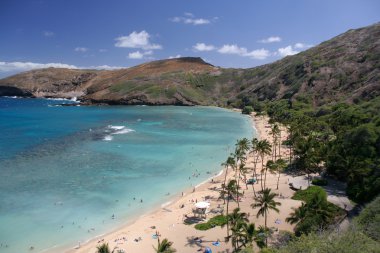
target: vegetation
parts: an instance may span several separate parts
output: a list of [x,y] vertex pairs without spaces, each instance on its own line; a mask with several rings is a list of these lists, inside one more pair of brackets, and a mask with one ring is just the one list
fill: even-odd
[[254,110],[252,106],[245,106],[242,111],[242,114],[246,114],[250,115]]
[[374,201],[367,205],[364,209],[356,219],[355,221],[355,225],[367,236],[376,241],[380,243],[380,196],[374,200]]
[[366,253],[379,252],[380,242],[380,214],[380,197],[377,197],[372,203],[368,204],[347,230],[343,231],[339,231],[333,230],[334,231],[325,230],[319,233],[313,232],[307,235],[303,235],[297,238],[292,238],[287,245],[280,247],[272,247],[270,252],[277,253],[310,253],[319,252],[323,253],[338,252],[358,253],[356,252]]
[[380,191],[380,176],[378,172],[380,165],[380,117],[376,109],[380,109],[380,98],[359,105],[349,105],[344,103],[328,106],[313,108],[310,100],[306,97],[300,97],[293,101],[283,100],[267,103],[267,111],[271,118],[288,126],[289,132],[289,138],[287,142],[291,147],[292,159],[291,168],[303,171],[308,174],[324,170],[330,175],[347,182],[347,195],[355,201],[364,203],[373,199]]
[[331,224],[335,221],[335,217],[339,216],[344,214],[343,210],[331,203],[327,201],[327,194],[321,187],[317,186],[311,186],[305,190],[300,190],[296,192],[292,198],[298,200],[304,201],[300,207],[295,209],[293,207],[293,213],[285,220],[291,224],[297,224],[294,230],[296,235],[299,236],[302,234],[308,234],[314,231],[327,228]]
[[99,246],[97,246],[97,253],[111,253],[111,251],[110,251],[108,243],[104,243]]
[[[267,229],[267,215],[270,210],[275,210],[273,211],[279,212],[278,208],[276,207],[281,205],[281,203],[274,200],[274,198],[277,194],[271,192],[271,189],[265,188],[259,196],[255,198],[255,202],[250,206],[253,208],[259,208],[258,212],[257,213],[257,218],[262,215],[265,219],[265,229]],[[266,239],[266,246],[267,244],[267,237]]]
[[156,253],[172,253],[176,252],[176,248],[175,250],[172,246],[174,244],[167,239],[166,238],[161,241],[160,240],[159,235],[157,238],[157,248],[155,247],[153,247]]
[[326,186],[328,183],[329,182],[325,179],[317,178],[312,180],[312,184],[318,186]]
[[200,223],[195,225],[195,228],[198,230],[207,230],[212,228],[216,226],[224,226],[227,222],[227,217],[224,215],[218,215],[211,218],[205,223]]

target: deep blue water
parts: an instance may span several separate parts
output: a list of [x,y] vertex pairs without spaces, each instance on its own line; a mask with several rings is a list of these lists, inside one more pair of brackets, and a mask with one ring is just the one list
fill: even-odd
[[[165,106],[159,107],[137,106],[53,106],[63,101],[39,99],[26,99],[0,98],[0,244],[0,253],[27,252],[32,245],[35,253],[54,246],[71,246],[108,231],[169,200],[174,193],[178,193],[199,183],[221,170],[220,165],[232,150],[237,139],[244,137],[252,138],[253,132],[250,118],[234,112],[218,108],[202,107],[183,107]],[[199,177],[191,177],[196,170],[201,173]]]

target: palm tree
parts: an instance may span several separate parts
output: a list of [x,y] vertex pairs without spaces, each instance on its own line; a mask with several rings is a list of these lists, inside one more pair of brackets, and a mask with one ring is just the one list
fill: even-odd
[[257,236],[257,232],[255,228],[255,224],[253,223],[243,223],[242,226],[242,234],[243,238],[242,243],[244,247],[251,246],[252,246],[253,242],[254,241],[256,236]]
[[273,147],[272,159],[275,160],[276,160],[276,154],[277,148],[278,138],[280,131],[279,125],[276,123],[271,126],[271,130],[270,134],[272,135]]
[[[226,191],[227,197],[226,214],[227,218],[229,214],[229,201],[231,197],[232,199],[234,194],[236,194],[238,197],[239,192],[238,191],[237,184],[236,180],[232,179],[232,181],[231,179],[225,189]],[[227,237],[229,237],[229,224],[227,221]]]
[[[262,140],[257,143],[257,148],[256,146],[257,151],[261,158],[262,164],[262,170],[263,172],[264,166],[264,159],[265,155],[270,155],[271,151],[271,149],[269,141],[265,139],[266,140]],[[261,186],[262,190],[264,189],[262,181],[262,173],[261,174]]]
[[268,237],[269,231],[268,229],[262,226],[259,226],[257,232],[256,232],[257,234],[254,240],[255,240],[256,243],[258,247],[262,249],[263,248],[266,246],[266,238]]
[[287,164],[285,160],[283,159],[279,159],[276,161],[277,167],[276,165],[277,169],[278,176],[277,181],[277,188],[276,188],[278,191],[279,187],[279,183],[281,172],[286,168]]
[[[271,189],[267,188],[263,190],[262,194],[255,198],[255,203],[251,205],[252,208],[256,208],[259,207],[259,209],[256,216],[257,218],[260,216],[264,216],[265,220],[265,228],[267,228],[267,215],[270,210],[275,210],[278,214],[279,210],[280,209],[276,208],[282,204],[279,202],[277,202],[273,199],[278,195],[272,192],[271,193]],[[267,241],[266,239],[266,243],[267,245]]]
[[[251,142],[251,152],[249,153],[252,153],[254,157],[254,165],[253,174],[252,176],[257,178],[257,176],[256,169],[259,156],[257,154],[258,152],[257,148],[258,142],[259,142],[257,138],[254,138]],[[255,157],[256,154],[257,156]]]
[[277,170],[277,163],[273,162],[275,161],[269,160],[268,160],[265,167],[264,174],[265,175],[264,178],[264,188],[266,188],[266,179],[268,168],[271,173],[275,173]]
[[308,209],[307,205],[304,203],[302,203],[300,207],[296,208],[292,208],[293,210],[289,217],[287,217],[285,221],[291,224],[295,224],[296,223],[301,222],[306,218]]
[[243,155],[242,159],[246,159],[246,157],[245,157],[247,152],[249,151],[250,147],[250,142],[247,138],[243,138],[243,139],[238,140],[236,144],[236,150],[240,151],[241,155]]
[[241,241],[242,233],[241,233],[243,225],[244,224],[248,221],[247,214],[243,212],[240,212],[240,208],[235,208],[232,213],[227,216],[227,224],[228,222],[231,228],[231,238],[232,244],[235,250],[236,251],[239,247],[239,242]]
[[110,251],[108,243],[103,243],[102,245],[98,246],[97,247],[97,253],[111,253],[111,251]]
[[[230,156],[229,156],[226,161],[227,162],[222,163],[222,166],[225,166],[226,170],[225,175],[223,186],[224,189],[226,185],[227,173],[228,175],[228,169],[231,168],[233,169],[235,165],[235,161],[234,157]],[[224,203],[225,205],[225,201],[224,199]]]
[[158,244],[156,249],[153,245],[153,247],[156,253],[172,253],[176,252],[176,249],[172,248],[173,242],[171,242],[167,239],[166,238],[161,241],[163,242],[160,242],[160,238],[158,236]]

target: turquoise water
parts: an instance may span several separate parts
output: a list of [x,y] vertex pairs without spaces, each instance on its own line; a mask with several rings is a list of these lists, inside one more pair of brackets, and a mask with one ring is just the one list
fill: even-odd
[[[232,150],[237,139],[253,135],[250,118],[224,109],[204,107],[180,107],[116,106],[112,107],[102,106],[85,107],[81,106],[53,106],[63,102],[49,100],[0,98],[0,179],[0,253],[15,253],[28,252],[31,245],[36,253],[52,247],[72,246],[109,231],[139,215],[170,200],[172,196],[201,182],[220,171],[220,165]],[[191,176],[197,171],[198,177]]]

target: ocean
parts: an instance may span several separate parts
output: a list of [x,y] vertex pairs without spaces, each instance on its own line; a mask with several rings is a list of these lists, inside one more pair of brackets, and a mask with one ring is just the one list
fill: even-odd
[[255,133],[252,128],[252,122],[249,117],[225,109],[208,107],[142,106],[60,106],[60,104],[74,102],[59,100],[8,98],[2,97],[0,101],[0,247],[0,253],[16,253],[29,252],[32,246],[34,253],[64,247],[73,247],[99,235],[106,233],[167,202],[182,191],[193,187],[220,172],[222,163],[233,150],[237,139],[245,137],[251,139]]

